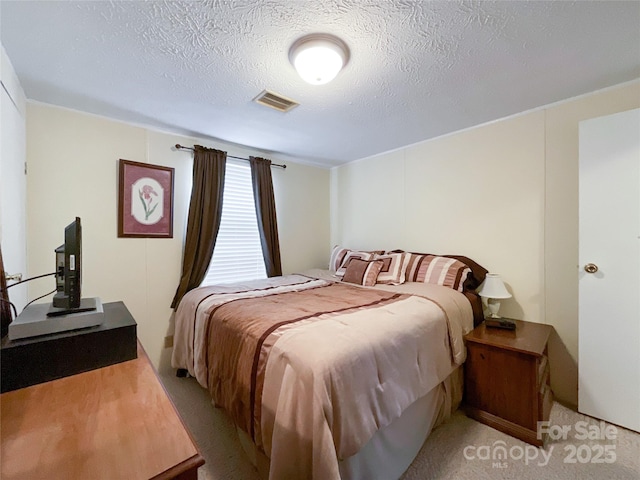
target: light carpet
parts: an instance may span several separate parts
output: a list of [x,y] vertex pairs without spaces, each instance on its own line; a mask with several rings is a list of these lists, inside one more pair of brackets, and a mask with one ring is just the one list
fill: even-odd
[[[611,426],[555,403],[551,412],[550,428],[555,437],[547,442],[544,455],[536,448],[473,420],[458,411],[447,421],[433,431],[412,464],[402,477],[403,480],[458,479],[469,480],[496,479],[601,480],[605,479],[628,480],[640,480],[640,434],[618,427]],[[160,378],[194,438],[206,462],[199,470],[198,480],[259,480],[259,476],[247,458],[237,438],[233,424],[224,412],[212,406],[208,393],[194,378],[176,378],[173,371],[160,373]]]

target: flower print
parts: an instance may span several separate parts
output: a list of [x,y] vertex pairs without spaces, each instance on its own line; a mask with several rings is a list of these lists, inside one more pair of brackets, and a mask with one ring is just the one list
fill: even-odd
[[151,195],[155,195],[157,197],[158,195],[155,191],[152,186],[148,185],[144,185],[139,191],[139,197],[143,205],[144,210],[145,214],[145,220],[148,220],[152,213],[154,212],[158,205],[158,203],[152,206],[152,199]]
[[148,185],[144,185],[142,188],[142,196],[143,194],[145,200],[150,200],[151,198],[150,194],[157,196],[157,194],[154,190],[152,186]]

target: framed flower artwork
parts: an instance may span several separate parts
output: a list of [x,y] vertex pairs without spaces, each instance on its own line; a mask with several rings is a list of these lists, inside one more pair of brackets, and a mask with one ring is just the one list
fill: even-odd
[[118,233],[118,237],[173,238],[173,202],[174,168],[143,163],[120,159],[119,164]]

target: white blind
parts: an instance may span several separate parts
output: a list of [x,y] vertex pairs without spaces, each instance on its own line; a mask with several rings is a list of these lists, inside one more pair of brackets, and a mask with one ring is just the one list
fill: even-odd
[[205,286],[217,284],[266,278],[266,273],[257,223],[251,179],[251,172],[248,163],[236,160],[227,159],[226,165],[223,206],[220,227],[211,261],[206,275],[201,285]]

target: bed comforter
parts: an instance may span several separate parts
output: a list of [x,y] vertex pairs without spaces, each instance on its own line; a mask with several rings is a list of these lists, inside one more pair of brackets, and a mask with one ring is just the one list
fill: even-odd
[[376,432],[400,416],[405,409],[440,383],[466,358],[462,337],[473,326],[471,307],[462,294],[446,287],[426,286],[428,293],[421,295],[356,286],[303,275],[290,275],[242,284],[199,288],[186,294],[177,311],[172,365],[176,368],[186,368],[211,395],[216,405],[223,407],[269,458],[271,479],[339,479],[338,461],[356,454]]

